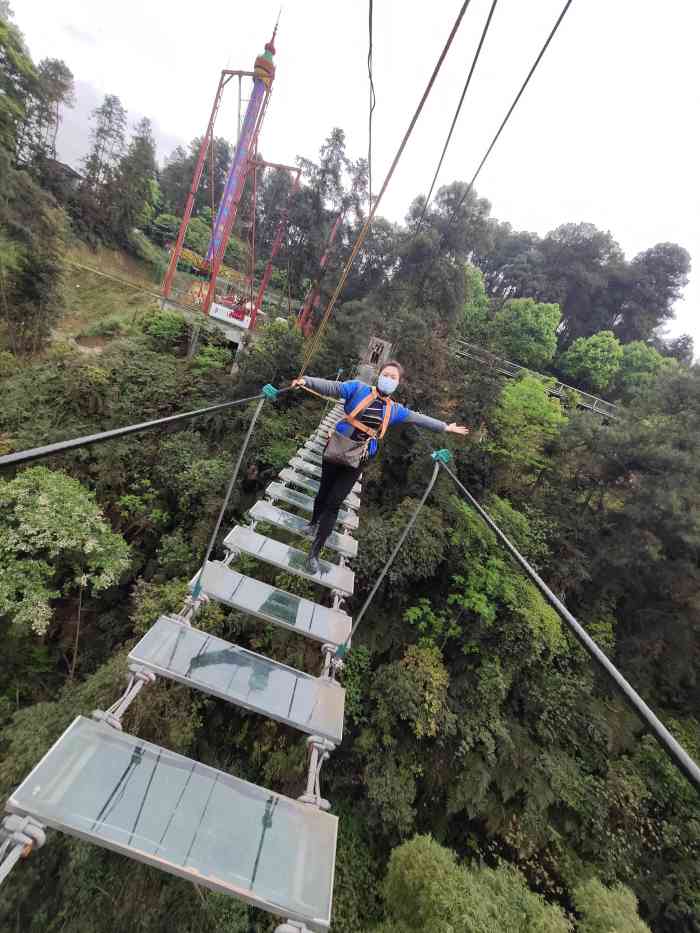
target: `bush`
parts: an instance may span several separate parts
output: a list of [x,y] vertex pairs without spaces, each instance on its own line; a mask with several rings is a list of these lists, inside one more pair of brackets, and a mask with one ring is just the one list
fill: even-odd
[[200,375],[206,374],[214,370],[223,369],[231,365],[232,359],[231,351],[226,348],[212,345],[206,345],[201,347],[199,351],[193,359],[191,364],[193,371]]
[[571,925],[557,906],[547,904],[541,896],[530,891],[522,874],[510,865],[502,864],[495,869],[463,867],[457,864],[455,854],[428,836],[417,836],[393,851],[384,885],[384,894],[389,923],[380,928],[387,933],[429,931],[439,933],[570,933]]
[[602,884],[600,880],[593,878],[577,887],[574,892],[574,903],[582,918],[577,925],[577,933],[650,933],[650,928],[638,917],[636,897],[630,889],[621,884],[609,888]]
[[19,369],[19,363],[14,354],[6,350],[0,350],[0,379],[5,379],[15,374]]
[[84,328],[80,336],[93,337],[112,337],[126,334],[130,329],[129,321],[120,315],[113,314],[96,321]]
[[173,350],[181,346],[186,339],[188,327],[187,322],[178,312],[167,310],[160,310],[150,315],[144,320],[142,325],[144,332],[150,337],[155,349],[160,352]]

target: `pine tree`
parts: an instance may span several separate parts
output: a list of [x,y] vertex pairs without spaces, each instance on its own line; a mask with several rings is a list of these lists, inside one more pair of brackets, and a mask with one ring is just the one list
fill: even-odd
[[117,95],[106,95],[101,106],[95,109],[92,114],[95,124],[91,132],[92,148],[84,160],[86,185],[92,189],[108,181],[124,148],[127,113]]
[[144,118],[136,125],[127,151],[120,161],[115,171],[112,196],[110,200],[109,225],[113,236],[121,243],[128,243],[130,231],[136,226],[147,225],[154,213],[156,189],[154,187],[157,169],[155,157],[155,144],[150,119]]

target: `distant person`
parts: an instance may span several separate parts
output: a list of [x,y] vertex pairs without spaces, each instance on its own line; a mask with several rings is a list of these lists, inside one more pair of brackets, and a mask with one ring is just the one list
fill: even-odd
[[322,461],[322,473],[320,487],[315,499],[313,513],[308,528],[313,540],[306,567],[311,574],[319,571],[318,556],[335,525],[341,505],[352,489],[367,460],[375,456],[378,445],[389,427],[403,422],[437,432],[447,432],[465,436],[470,430],[455,423],[448,424],[442,421],[413,411],[391,400],[391,396],[398,386],[403,375],[403,367],[397,362],[391,359],[382,366],[375,388],[359,380],[337,382],[308,376],[294,380],[292,386],[305,386],[326,396],[343,399],[346,417],[339,421],[327,442]]

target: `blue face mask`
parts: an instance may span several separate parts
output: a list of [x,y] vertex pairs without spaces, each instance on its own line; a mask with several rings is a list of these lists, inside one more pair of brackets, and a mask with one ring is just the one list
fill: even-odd
[[390,395],[395,391],[398,385],[398,380],[384,375],[380,375],[377,384],[377,388],[380,393],[384,395]]

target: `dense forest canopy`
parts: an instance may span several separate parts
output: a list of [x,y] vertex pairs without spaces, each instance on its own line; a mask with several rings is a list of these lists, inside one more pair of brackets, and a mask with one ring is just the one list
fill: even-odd
[[[697,797],[443,475],[375,599],[347,659],[346,738],[325,767],[323,788],[340,820],[333,930],[627,933],[700,933],[700,822]],[[400,400],[430,414],[472,425],[471,439],[452,444],[458,474],[695,758],[700,757],[700,375],[690,338],[663,336],[691,269],[685,249],[661,242],[628,260],[611,234],[587,222],[567,222],[542,237],[493,218],[489,201],[456,180],[440,189],[417,230],[425,199],[417,195],[403,225],[375,220],[310,370],[324,376],[351,372],[371,334],[389,340],[408,371]],[[318,267],[330,226],[342,215],[339,240],[322,286],[332,288],[368,210],[367,161],[350,157],[343,130],[333,129],[316,159],[300,158],[303,186],[291,203],[288,237],[276,264],[268,319],[231,373],[231,348],[215,334],[204,334],[194,357],[187,357],[190,324],[176,311],[162,311],[152,298],[75,268],[74,257],[110,257],[148,283],[159,280],[182,209],[200,140],[179,148],[159,167],[149,120],[132,127],[117,95],[109,94],[93,115],[89,152],[79,173],[67,171],[55,153],[56,128],[73,95],[71,69],[58,59],[34,63],[6,2],[0,4],[0,449],[3,453],[246,395],[295,377],[307,348],[293,318]],[[177,610],[201,560],[250,412],[235,408],[177,431],[147,434],[85,449],[0,477],[0,633],[0,794],[7,797],[75,715],[111,705],[123,689],[126,653],[162,612]],[[54,834],[49,844],[14,872],[3,888],[0,924],[21,931],[270,931],[272,918],[100,849]],[[124,719],[127,731],[290,796],[298,796],[306,770],[304,742],[291,729],[176,685],[158,682],[142,694]],[[364,482],[355,604],[364,599],[427,483],[431,466],[423,440],[411,428],[388,437]],[[224,526],[243,521],[246,511],[320,418],[319,402],[287,395],[264,411],[250,447],[253,469],[232,497]],[[197,620],[205,630],[309,672],[318,670],[318,650],[285,633],[210,603]],[[609,422],[552,397],[535,374],[508,381],[452,353],[458,338],[619,404],[619,417]],[[261,172],[254,244],[249,200],[225,260],[238,271],[268,252],[291,181],[285,172]],[[233,148],[219,138],[197,197],[188,248],[203,252]],[[258,577],[314,599],[314,586],[266,567]]]

